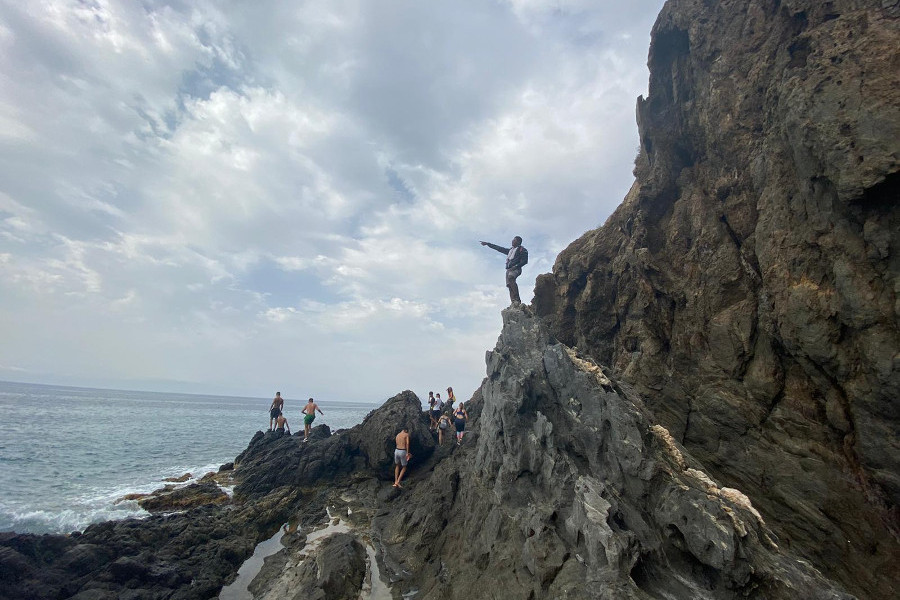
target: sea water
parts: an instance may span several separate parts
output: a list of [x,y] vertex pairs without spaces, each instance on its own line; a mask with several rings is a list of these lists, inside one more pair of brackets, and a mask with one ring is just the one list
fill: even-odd
[[[197,479],[236,457],[246,447],[255,432],[268,429],[271,398],[246,398],[111,390],[0,382],[0,530],[35,533],[64,533],[83,529],[89,524],[105,520],[148,515],[133,502],[118,502],[126,493],[148,493],[164,485],[163,479],[190,473]],[[377,404],[317,401],[325,415],[318,415],[314,425],[327,424],[333,430],[352,427],[360,422]],[[305,402],[285,397],[285,414],[293,432],[304,430],[300,410]]]

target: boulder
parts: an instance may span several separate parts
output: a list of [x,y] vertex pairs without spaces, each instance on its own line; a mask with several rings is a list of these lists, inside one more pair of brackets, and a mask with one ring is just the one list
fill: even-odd
[[138,500],[139,506],[150,513],[179,511],[210,504],[224,504],[230,501],[228,495],[220,489],[215,482],[205,481],[182,487],[158,490],[152,494]]

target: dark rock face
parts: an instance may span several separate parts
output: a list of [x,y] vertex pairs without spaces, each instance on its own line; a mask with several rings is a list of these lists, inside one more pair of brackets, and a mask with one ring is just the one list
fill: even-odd
[[126,598],[143,599],[160,598],[189,600],[215,597],[224,583],[233,578],[240,565],[251,555],[256,544],[270,535],[297,510],[299,491],[283,488],[255,502],[232,508],[207,506],[179,514],[101,523],[88,527],[83,533],[69,536],[53,535],[1,534],[0,542],[0,599],[23,600],[57,598]]
[[224,504],[230,501],[229,497],[215,483],[208,481],[173,489],[165,488],[138,500],[139,506],[150,513],[167,512],[173,512],[210,504]]
[[374,471],[385,480],[393,480],[393,459],[396,435],[404,425],[409,428],[412,452],[418,462],[425,460],[434,452],[435,442],[428,428],[428,419],[423,415],[420,401],[414,393],[407,390],[386,401],[382,407],[368,415],[362,424],[340,435],[332,436],[326,425],[313,428],[309,443],[300,443],[302,433],[291,436],[258,432],[248,447],[235,461],[235,477],[241,482],[235,489],[236,495],[253,497],[267,493],[280,485],[309,486],[344,475]]
[[534,307],[558,339],[600,362],[641,393],[653,413],[715,478],[748,494],[780,541],[863,597],[891,597],[900,594],[898,502],[900,498],[900,353],[900,65],[896,49],[900,26],[897,3],[876,1],[674,0],[666,4],[652,33],[649,98],[637,101],[641,144],[632,191],[603,227],[587,233],[559,255],[552,273],[538,278]]
[[416,588],[424,599],[486,597],[487,589],[504,598],[643,599],[749,598],[790,599],[801,589],[811,598],[834,599],[851,597],[776,543],[762,518],[742,491],[719,486],[652,417],[636,394],[607,375],[604,369],[553,339],[542,322],[526,309],[505,309],[504,328],[495,350],[489,355],[477,441],[446,460],[374,518],[373,530],[383,546],[385,566],[401,581],[401,592]]

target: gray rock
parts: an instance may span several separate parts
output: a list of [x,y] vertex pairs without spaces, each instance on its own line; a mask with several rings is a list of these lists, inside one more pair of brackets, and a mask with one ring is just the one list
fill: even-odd
[[791,599],[800,588],[817,598],[852,599],[815,569],[777,545],[763,519],[744,493],[718,485],[651,414],[638,396],[598,364],[552,339],[546,326],[527,309],[509,308],[503,312],[504,326],[495,349],[487,355],[488,375],[483,384],[477,444],[440,462],[429,476],[395,499],[387,499],[389,509],[375,516],[373,528],[384,550],[384,563],[402,592],[419,589],[423,598],[472,598],[491,588],[506,597],[635,598],[661,597],[680,599],[733,597]]
[[900,28],[896,13],[874,1],[668,1],[654,27],[649,59],[649,97],[637,100],[640,147],[633,189],[603,227],[587,233],[560,254],[551,273],[537,278],[534,306],[556,338],[610,368],[619,380],[634,386],[663,425],[699,459],[713,477],[750,495],[779,539],[862,597],[891,597],[900,591],[900,577],[893,566],[900,561],[900,403],[900,276],[900,72],[894,59]]

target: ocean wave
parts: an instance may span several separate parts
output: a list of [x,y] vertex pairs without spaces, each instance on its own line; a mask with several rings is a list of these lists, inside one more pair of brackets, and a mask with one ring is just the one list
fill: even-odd
[[[167,468],[149,478],[122,483],[106,487],[102,486],[86,487],[67,497],[62,492],[54,503],[44,500],[45,507],[40,508],[24,505],[13,505],[7,502],[0,502],[0,531],[13,531],[21,533],[69,533],[83,530],[93,523],[130,518],[144,518],[150,515],[133,500],[121,501],[128,494],[148,494],[166,485],[185,486],[198,481],[209,472],[217,472],[221,463],[207,463],[200,466],[178,465]],[[183,483],[165,482],[164,478],[179,477],[188,472],[192,476]]]

